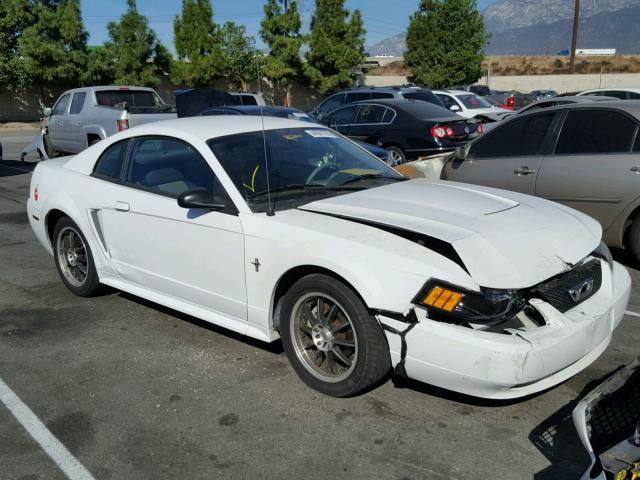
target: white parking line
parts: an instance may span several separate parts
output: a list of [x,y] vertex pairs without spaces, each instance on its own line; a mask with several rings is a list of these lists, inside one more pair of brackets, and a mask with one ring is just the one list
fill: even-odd
[[625,311],[625,314],[636,317],[640,317],[640,313],[638,313],[630,311],[626,310],[628,311]]
[[86,469],[64,446],[46,427],[39,419],[0,378],[0,400],[27,431],[70,480],[96,480]]

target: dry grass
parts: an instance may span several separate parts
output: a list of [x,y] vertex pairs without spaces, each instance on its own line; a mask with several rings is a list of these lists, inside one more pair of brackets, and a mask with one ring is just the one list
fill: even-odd
[[388,64],[384,66],[377,67],[372,69],[368,72],[369,75],[386,76],[411,76],[411,69],[402,61],[396,61]]
[[[569,73],[569,57],[561,56],[488,56],[483,63],[483,69],[486,73],[490,66],[492,75],[508,76],[513,75],[527,75],[560,74]],[[608,56],[576,57],[575,72],[581,74],[618,73],[640,73],[640,56],[623,55]]]

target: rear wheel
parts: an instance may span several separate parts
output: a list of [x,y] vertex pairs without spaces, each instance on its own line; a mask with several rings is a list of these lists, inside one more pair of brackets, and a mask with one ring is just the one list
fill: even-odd
[[89,244],[77,225],[69,217],[63,217],[57,223],[54,230],[53,243],[54,257],[59,275],[68,289],[78,296],[91,296],[99,292],[100,284]]
[[636,216],[628,230],[626,241],[626,245],[634,260],[638,264],[640,264],[640,215]]
[[360,298],[345,284],[329,276],[317,274],[304,277],[292,286],[283,299],[282,319],[280,332],[284,348],[289,360],[299,377],[309,386],[324,394],[336,397],[351,396],[369,388],[381,380],[390,371],[390,355],[384,334],[379,324],[369,313]]
[[48,133],[43,135],[43,142],[45,151],[48,157],[48,158],[52,158],[56,157],[59,153],[53,146],[50,140],[49,135]]
[[402,164],[406,162],[406,157],[402,149],[394,146],[390,146],[385,149],[390,153],[391,159],[391,166]]
[[89,140],[89,146],[92,146],[100,142],[102,140],[99,138],[95,138],[95,137]]

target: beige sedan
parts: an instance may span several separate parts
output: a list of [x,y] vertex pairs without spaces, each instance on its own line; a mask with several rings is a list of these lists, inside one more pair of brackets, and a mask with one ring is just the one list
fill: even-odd
[[443,179],[501,188],[538,196],[562,203],[592,216],[602,224],[604,241],[611,246],[623,246],[629,248],[636,260],[640,261],[640,137],[640,101],[629,100],[624,102],[616,101],[568,105],[547,108],[507,119],[482,137],[457,150],[444,166],[441,177]]

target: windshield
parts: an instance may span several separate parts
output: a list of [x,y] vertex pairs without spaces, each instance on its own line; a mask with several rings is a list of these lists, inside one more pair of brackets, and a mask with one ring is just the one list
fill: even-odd
[[[214,154],[250,207],[255,212],[266,212],[269,208],[269,196],[274,210],[289,209],[319,199],[383,185],[397,181],[406,180],[403,176],[383,163],[376,157],[330,130],[311,126],[304,128],[295,128],[250,132],[215,138],[207,142]],[[265,150],[269,162],[265,163]]]
[[464,104],[467,109],[473,109],[492,108],[492,104],[483,98],[478,95],[474,94],[465,94],[463,95],[457,95],[456,98]]

